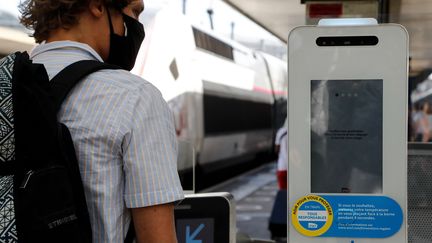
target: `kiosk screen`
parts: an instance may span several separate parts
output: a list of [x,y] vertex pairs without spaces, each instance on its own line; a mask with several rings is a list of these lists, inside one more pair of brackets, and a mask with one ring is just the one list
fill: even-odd
[[383,80],[311,80],[311,193],[382,193],[382,162],[383,98]]

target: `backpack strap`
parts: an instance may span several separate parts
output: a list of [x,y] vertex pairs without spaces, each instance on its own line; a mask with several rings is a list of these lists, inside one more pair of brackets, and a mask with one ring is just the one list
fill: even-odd
[[[122,69],[121,67],[93,60],[83,60],[74,63],[68,66],[58,73],[50,82],[53,97],[54,101],[54,107],[56,112],[58,112],[64,100],[69,93],[75,85],[79,83],[84,77],[94,72],[105,69]],[[135,231],[132,219],[124,243],[132,243],[135,237]]]
[[11,160],[11,161],[4,162],[0,162],[0,177],[5,176],[13,175],[18,171],[21,169],[17,164],[15,160]]
[[133,220],[131,219],[130,225],[125,239],[124,242],[125,243],[133,243],[136,237],[134,226]]
[[99,61],[93,60],[81,60],[70,65],[65,68],[56,75],[50,82],[53,97],[54,101],[54,107],[56,112],[58,112],[64,100],[75,85],[81,81],[84,77],[94,72],[104,69],[121,69],[121,67],[114,65],[104,63]]

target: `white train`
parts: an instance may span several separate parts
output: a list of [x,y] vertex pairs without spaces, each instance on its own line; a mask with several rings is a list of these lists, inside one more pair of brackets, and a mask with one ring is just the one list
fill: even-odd
[[12,28],[0,26],[0,58],[14,52],[19,51],[28,51],[28,52],[34,47],[35,43],[34,39],[28,36],[29,35],[23,32],[23,31]]
[[[259,153],[271,151],[276,127],[280,126],[286,115],[287,77],[287,63],[272,56],[251,50],[235,42],[220,37],[210,32],[190,24],[185,16],[168,9],[156,9],[146,6],[145,12],[140,20],[144,23],[146,30],[146,37],[143,43],[134,68],[132,72],[153,83],[162,93],[174,113],[176,130],[180,143],[180,151],[179,172],[190,170],[192,164],[187,152],[193,146],[197,164],[206,171],[218,169],[233,163],[251,158]],[[31,50],[35,43],[27,34],[14,28],[0,27],[0,57],[16,51]]]
[[14,52],[19,51],[30,51],[34,47],[35,43],[34,39],[30,37],[25,31],[24,27],[20,25],[19,20],[13,15],[4,10],[0,9],[0,58]]
[[[194,147],[197,164],[206,171],[218,169],[232,163],[254,157],[259,153],[271,151],[273,144],[273,137],[277,127],[281,125],[286,115],[287,79],[287,66],[286,62],[269,55],[251,50],[235,42],[218,36],[211,32],[190,24],[185,16],[169,9],[152,9],[147,6],[140,22],[145,24],[146,36],[132,72],[151,82],[159,89],[174,112],[177,132],[180,141],[187,141]],[[189,161],[180,161],[179,170],[190,168]]]

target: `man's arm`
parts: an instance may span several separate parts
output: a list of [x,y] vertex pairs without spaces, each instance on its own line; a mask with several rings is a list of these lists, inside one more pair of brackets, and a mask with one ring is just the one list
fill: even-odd
[[146,207],[139,208],[135,208],[131,209],[134,224],[136,235],[136,243],[175,243],[177,242],[174,223],[174,205],[170,203],[168,204],[164,204]]
[[[128,112],[124,112],[124,136],[122,146],[122,152],[124,164],[125,186],[124,194],[125,206],[131,210],[138,243],[177,243],[175,231],[173,203],[183,199],[184,197],[177,170],[177,141],[172,114],[161,94],[154,86],[148,84],[143,80],[137,78],[136,83],[143,83],[140,87],[129,92],[127,96],[127,102]],[[131,79],[136,77],[131,75]]]

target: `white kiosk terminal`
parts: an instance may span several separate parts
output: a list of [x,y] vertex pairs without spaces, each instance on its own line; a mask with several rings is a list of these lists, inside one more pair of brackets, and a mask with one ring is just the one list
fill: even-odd
[[402,26],[393,24],[378,25],[374,19],[358,19],[366,23],[341,20],[324,20],[317,26],[298,27],[291,31],[288,40],[288,63],[289,85],[288,90],[289,150],[288,243],[407,243],[407,101],[408,33]]

